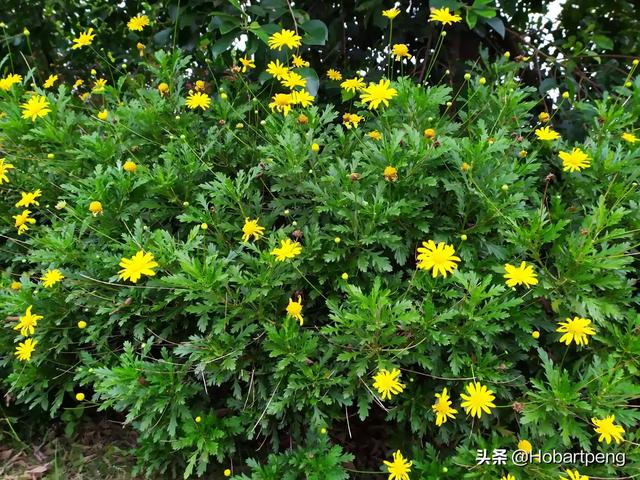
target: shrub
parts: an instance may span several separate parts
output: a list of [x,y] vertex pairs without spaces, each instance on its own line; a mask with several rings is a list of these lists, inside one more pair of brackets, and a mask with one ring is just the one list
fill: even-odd
[[[87,411],[120,412],[139,435],[138,470],[148,475],[191,476],[220,471],[239,479],[352,478],[378,472],[403,472],[409,461],[412,478],[506,478],[509,473],[528,478],[555,479],[574,463],[475,466],[477,450],[518,449],[526,439],[536,450],[625,452],[628,466],[577,466],[591,475],[633,474],[638,454],[634,401],[639,395],[636,279],[638,234],[638,145],[633,134],[640,99],[637,81],[592,101],[560,97],[550,116],[569,111],[583,120],[571,141],[562,125],[549,127],[536,90],[518,83],[521,61],[484,56],[461,85],[421,85],[406,76],[344,92],[342,104],[299,105],[277,81],[250,68],[199,85],[202,71],[178,51],[159,51],[141,57],[134,73],[126,73],[104,59],[103,69],[76,88],[68,78],[45,90],[35,71],[0,93],[3,201],[0,206],[3,272],[0,309],[7,319],[0,335],[2,386],[25,420],[29,411],[63,418],[70,432]],[[622,433],[623,442],[615,447],[598,440],[600,432]],[[39,101],[50,109],[26,115],[26,103]],[[556,140],[543,140],[546,127],[561,132]],[[299,69],[312,95],[313,76]],[[375,105],[386,90],[388,102]]]

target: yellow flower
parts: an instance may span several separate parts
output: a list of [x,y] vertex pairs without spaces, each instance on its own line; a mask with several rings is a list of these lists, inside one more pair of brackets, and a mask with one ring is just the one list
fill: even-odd
[[22,213],[12,217],[15,221],[15,226],[18,230],[18,234],[20,235],[29,230],[29,224],[35,224],[36,220],[28,216],[32,213],[28,210],[24,210]]
[[434,9],[432,10],[428,21],[435,22],[441,22],[443,26],[444,26],[462,21],[462,17],[456,14],[452,14],[449,9],[445,7],[446,8]]
[[169,85],[165,82],[161,82],[158,86],[158,91],[161,96],[162,96],[166,95],[169,91]]
[[525,285],[528,287],[538,284],[538,280],[532,266],[523,261],[519,267],[516,267],[510,264],[505,264],[505,277],[507,286],[514,287],[517,285]]
[[639,139],[632,133],[626,132],[622,134],[622,139],[629,143],[633,144],[637,142]]
[[22,288],[22,284],[21,283],[17,281],[13,281],[10,285],[10,288],[13,290],[19,290]]
[[0,90],[6,91],[10,89],[14,84],[17,84],[22,82],[22,76],[17,74],[10,74],[5,77],[1,79],[0,80]]
[[25,341],[18,344],[15,354],[20,361],[30,361],[31,357],[36,345],[39,342],[28,337]]
[[201,92],[196,92],[190,91],[186,101],[186,105],[189,109],[193,110],[197,108],[201,108],[203,110],[207,110],[211,104],[211,100],[208,94]]
[[5,163],[6,158],[0,158],[0,185],[1,185],[6,182],[7,184],[9,181],[9,177],[8,179],[7,173],[9,170],[14,169],[14,165],[13,164]]
[[34,123],[37,118],[45,117],[47,114],[51,112],[50,106],[45,96],[39,95],[33,95],[28,101],[20,105],[23,110],[22,114],[22,118],[27,119],[31,118]]
[[202,80],[197,80],[195,83],[195,90],[199,92],[201,92],[205,90],[206,85],[204,81]]
[[295,67],[300,68],[305,68],[310,66],[310,62],[306,61],[300,56],[294,54],[293,57],[292,62]]
[[357,128],[359,124],[363,119],[364,121],[364,117],[356,114],[350,113],[345,113],[343,116],[343,124],[349,129],[353,128]]
[[565,343],[568,347],[572,341],[576,343],[576,345],[587,345],[589,340],[588,335],[595,335],[595,331],[591,326],[591,320],[577,316],[572,319],[568,318],[567,317],[565,322],[560,322],[556,332],[565,334],[560,339],[560,343]]
[[487,389],[487,387],[476,382],[467,384],[466,389],[468,395],[465,394],[461,394],[461,398],[465,401],[460,404],[465,410],[467,414],[471,414],[471,416],[481,418],[483,410],[487,414],[491,414],[490,408],[495,408],[493,391]]
[[47,270],[41,279],[42,283],[45,288],[49,288],[56,284],[66,277],[62,274],[59,269],[55,269],[51,270]]
[[46,80],[43,85],[43,88],[47,89],[53,87],[55,83],[58,79],[59,78],[58,75],[50,75]]
[[320,145],[318,143],[314,143],[311,145],[311,149],[314,153],[318,153],[320,150]]
[[534,132],[538,139],[545,141],[552,141],[560,138],[560,134],[547,126],[535,130]]
[[254,240],[259,240],[264,233],[265,228],[258,224],[258,219],[251,220],[247,217],[245,221],[244,225],[242,229],[243,233],[242,240],[244,242],[248,242],[253,235]]
[[225,469],[223,473],[225,477],[230,477],[232,473],[233,472],[229,469]]
[[355,78],[348,79],[344,81],[340,84],[341,88],[345,89],[347,91],[355,93],[355,92],[360,90],[365,87],[365,83],[363,78],[359,77],[353,77]]
[[417,267],[422,270],[432,270],[432,275],[435,279],[439,274],[446,278],[447,274],[453,272],[458,266],[456,262],[462,261],[458,256],[455,256],[455,251],[454,247],[441,242],[436,245],[433,239],[422,243],[423,247],[418,248],[419,255],[417,257],[418,262]]
[[435,138],[436,134],[436,133],[435,129],[431,128],[426,128],[423,133],[424,137],[428,139],[432,139]]
[[535,330],[531,333],[532,337],[532,338],[536,339],[536,340],[540,338],[540,332],[537,330]]
[[566,469],[566,474],[568,475],[568,479],[565,477],[560,477],[560,480],[589,480],[589,477],[585,475],[582,475],[576,470],[573,471],[568,469],[567,471]]
[[381,396],[382,400],[391,399],[392,395],[396,395],[403,392],[405,385],[401,383],[398,379],[401,373],[399,369],[395,368],[390,371],[382,368],[376,375],[372,376],[374,381],[373,386]]
[[136,45],[137,50],[138,49],[140,58],[141,57],[144,56],[145,45],[140,42],[139,41]]
[[92,201],[89,206],[89,211],[92,213],[94,217],[98,215],[103,213],[103,207],[100,201]]
[[103,93],[107,84],[107,80],[102,78],[96,80],[92,88],[92,92],[95,93]]
[[373,139],[373,140],[378,141],[382,139],[382,135],[378,130],[374,130],[366,134],[368,136]]
[[79,329],[85,329],[87,326],[87,322],[83,320],[81,320],[77,322],[77,325]]
[[99,112],[98,112],[97,116],[100,120],[105,121],[108,119],[108,110],[105,109]]
[[327,75],[329,79],[334,81],[338,81],[342,80],[342,74],[338,71],[332,68],[327,71]]
[[293,258],[301,253],[302,249],[301,245],[297,242],[294,242],[287,238],[288,239],[281,240],[281,246],[275,248],[271,251],[271,255],[276,256],[276,261],[283,261],[287,259]]
[[136,171],[137,170],[137,166],[136,163],[130,160],[127,160],[123,165],[123,170],[127,172],[132,173]]
[[248,69],[252,69],[256,67],[254,60],[246,57],[246,55],[244,56],[239,59],[243,66],[242,67],[242,72],[245,73]]
[[301,326],[303,325],[303,319],[302,312],[303,306],[301,300],[301,296],[298,296],[298,301],[294,302],[290,297],[289,302],[286,310],[288,315],[299,321]]
[[128,21],[127,26],[130,31],[141,31],[150,24],[150,20],[146,15],[142,15],[138,14],[137,16],[133,17]]
[[526,452],[531,453],[533,449],[532,445],[528,440],[524,439],[523,439],[518,442],[517,447],[518,450],[521,450]]
[[550,119],[550,115],[546,112],[541,112],[538,116],[538,118],[541,123],[545,123],[549,121]]
[[281,80],[287,76],[289,72],[289,68],[283,64],[277,59],[274,61],[270,62],[267,66],[266,72],[278,80]]
[[409,52],[409,50],[408,45],[404,44],[394,44],[392,48],[392,54],[395,58],[395,59],[399,61],[400,60],[404,57],[408,59],[412,58],[412,56]]
[[500,480],[516,480],[516,479],[513,475],[509,474],[505,475],[507,476],[502,476]]
[[289,71],[287,75],[281,80],[282,85],[292,90],[296,87],[306,87],[306,79],[297,73],[295,72]]
[[280,94],[275,94],[269,106],[272,111],[277,111],[283,113],[286,117],[291,110],[291,106],[293,103],[293,99],[291,94],[286,94],[278,93]]
[[387,466],[389,475],[388,480],[410,480],[409,474],[411,471],[412,461],[408,461],[408,459],[404,458],[399,449],[393,455],[393,461],[391,462],[384,460],[383,463]]
[[33,306],[31,304],[26,310],[24,315],[19,317],[19,322],[14,328],[14,330],[19,330],[22,336],[27,337],[33,335],[38,322],[40,320],[45,317],[38,315],[34,314],[33,315],[31,311]]
[[344,272],[341,276],[342,279],[346,281],[349,277],[348,273]]
[[72,87],[72,89],[76,89],[80,86],[84,84],[84,81],[81,79],[77,79],[74,83]]
[[391,20],[395,19],[400,13],[400,9],[399,11],[396,7],[390,9],[382,11],[382,15],[387,18]]
[[311,95],[306,89],[302,89],[300,90],[291,92],[290,97],[291,95],[291,103],[294,104],[300,105],[305,108],[311,105],[315,99],[315,97]]
[[600,442],[606,441],[607,444],[610,444],[612,440],[619,445],[623,440],[623,434],[625,432],[623,427],[614,423],[615,419],[613,414],[602,419],[592,418],[591,420],[595,427],[594,429],[596,433],[600,434],[599,439]]
[[154,257],[152,253],[146,252],[140,250],[131,258],[122,258],[119,266],[123,268],[119,272],[119,279],[128,280],[135,284],[140,279],[142,275],[153,276],[157,273],[152,269],[159,266],[157,262],[154,261]]
[[392,182],[396,181],[398,177],[396,168],[392,166],[386,166],[383,172],[383,175],[386,181]]
[[82,392],[78,392],[75,396],[76,400],[80,402],[84,401],[85,399],[85,394]]
[[274,49],[280,50],[284,47],[291,49],[300,47],[302,37],[296,34],[294,30],[283,29],[282,30],[271,35],[268,40],[268,44],[271,49],[276,50]]
[[452,403],[448,394],[447,388],[443,388],[442,392],[435,394],[437,401],[432,405],[432,409],[436,416],[436,425],[440,426],[447,422],[448,418],[454,419],[457,412],[457,410],[451,407]]
[[33,204],[34,205],[39,206],[39,201],[35,200],[41,196],[41,191],[42,190],[38,189],[33,192],[21,192],[21,199],[14,205],[17,207],[24,207],[26,208]]
[[389,106],[389,100],[393,98],[397,95],[397,90],[390,87],[390,81],[387,79],[382,79],[377,83],[369,82],[369,86],[363,89],[360,95],[361,103],[368,104],[368,109],[377,109],[381,102],[386,106]]
[[590,159],[588,155],[579,148],[575,147],[571,152],[560,151],[559,156],[563,162],[563,171],[568,171],[573,172],[588,168],[590,165]]
[[73,51],[74,50],[82,47],[91,45],[96,35],[93,32],[94,28],[89,28],[88,30],[80,34],[79,37],[73,39],[72,42],[75,44],[71,47]]

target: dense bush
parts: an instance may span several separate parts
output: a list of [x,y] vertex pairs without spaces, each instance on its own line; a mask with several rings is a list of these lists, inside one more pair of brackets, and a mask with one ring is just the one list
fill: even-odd
[[[94,59],[101,66],[81,79],[60,77],[46,83],[33,68],[21,79],[6,73],[0,84],[2,262],[0,369],[6,402],[17,407],[8,422],[17,427],[47,416],[63,418],[70,433],[84,414],[117,414],[139,433],[138,467],[149,476],[232,475],[240,479],[361,479],[380,472],[404,480],[402,457],[411,462],[410,478],[583,478],[573,472],[607,477],[637,474],[636,400],[640,395],[636,269],[640,223],[638,183],[640,150],[634,132],[640,101],[640,82],[634,79],[635,61],[618,87],[591,102],[562,95],[549,113],[535,89],[520,84],[519,73],[527,61],[484,56],[454,89],[446,80],[425,86],[405,77],[356,81],[337,106],[314,99],[316,76],[302,64],[307,54],[291,31],[290,48],[272,49],[268,59],[256,65],[238,51],[238,68],[202,83],[206,70],[177,50],[142,51],[131,74],[101,56]],[[527,448],[536,450],[626,452],[626,466],[550,464],[476,466],[476,450]],[[553,116],[569,110],[580,124],[553,127]],[[333,71],[320,81],[338,89],[347,78]],[[96,54],[88,37],[79,52]],[[276,59],[291,70],[274,72]],[[579,140],[566,140],[566,128]]]

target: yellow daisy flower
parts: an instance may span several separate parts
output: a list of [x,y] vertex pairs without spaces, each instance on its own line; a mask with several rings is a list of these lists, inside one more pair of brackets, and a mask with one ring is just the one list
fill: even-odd
[[22,118],[27,119],[31,119],[34,123],[37,118],[41,118],[47,116],[51,111],[50,106],[45,96],[39,95],[32,95],[28,101],[20,105],[20,107],[23,111],[22,114]]
[[423,270],[432,270],[432,275],[435,279],[440,273],[445,278],[448,273],[452,273],[458,267],[457,262],[462,261],[459,257],[455,255],[455,251],[454,247],[441,242],[436,245],[432,239],[427,242],[423,242],[423,247],[419,247],[417,259],[418,261],[417,268]]
[[505,264],[505,277],[507,286],[514,287],[517,285],[525,285],[528,287],[538,284],[537,276],[531,265],[527,265],[523,260],[518,268],[510,264]]
[[86,46],[90,46],[95,38],[96,34],[93,34],[94,28],[89,28],[88,30],[80,34],[79,37],[73,39],[72,42],[75,44],[71,48],[73,50],[81,48]]
[[595,331],[591,326],[591,320],[577,316],[572,319],[568,318],[567,317],[565,322],[560,322],[556,332],[565,334],[560,339],[560,343],[565,343],[568,347],[573,341],[578,345],[587,345],[589,340],[589,335],[595,335]]
[[388,480],[410,480],[409,474],[411,471],[412,462],[405,458],[403,456],[399,449],[393,455],[393,461],[391,462],[384,460],[383,462],[387,467],[389,475]]
[[58,79],[59,78],[58,75],[50,75],[46,80],[43,85],[43,88],[46,89],[53,87],[55,83]]
[[395,368],[390,371],[382,369],[377,373],[373,377],[374,382],[372,387],[376,388],[381,397],[382,400],[391,399],[392,396],[403,392],[405,385],[398,380],[401,373],[399,369]]
[[133,283],[137,283],[142,275],[155,276],[156,272],[152,269],[159,266],[155,261],[152,253],[140,250],[131,258],[122,258],[119,266],[123,268],[119,272],[119,278],[125,280],[129,280]]
[[400,10],[395,7],[390,9],[382,11],[382,15],[387,18],[391,20],[395,19],[400,13]]
[[362,89],[360,96],[362,103],[367,104],[369,109],[377,109],[382,102],[385,106],[389,106],[389,101],[397,95],[397,90],[390,87],[390,81],[387,79],[382,79],[377,83],[369,82],[369,86]]
[[23,207],[28,208],[31,204],[39,206],[39,202],[37,200],[41,195],[41,191],[42,190],[38,189],[33,192],[21,192],[21,199],[14,205],[17,207]]
[[299,321],[302,327],[304,320],[302,314],[303,304],[302,306],[301,296],[298,296],[297,303],[290,298],[289,297],[289,302],[286,310],[288,315],[295,319]]
[[335,81],[339,81],[342,80],[342,73],[332,68],[327,71],[327,77],[331,80]]
[[432,405],[432,409],[436,416],[436,426],[441,426],[446,423],[449,418],[454,419],[457,412],[457,410],[451,407],[452,403],[448,394],[447,388],[443,388],[442,392],[435,394],[436,398],[436,402]]
[[467,384],[466,388],[467,394],[460,394],[461,398],[464,400],[461,404],[465,411],[473,417],[481,418],[482,413],[491,414],[490,408],[494,408],[497,406],[492,402],[495,398],[492,391],[487,388],[487,387],[476,382]]
[[560,134],[549,127],[545,126],[535,130],[535,134],[537,138],[543,141],[552,141],[560,138]]
[[449,9],[450,8],[444,8],[436,9],[432,9],[429,19],[429,21],[434,22],[440,22],[444,26],[451,24],[460,22],[463,18],[461,16],[456,14],[452,14]]
[[559,154],[560,159],[563,161],[563,171],[575,172],[576,171],[580,172],[583,169],[587,169],[590,165],[590,159],[588,155],[579,148],[575,147],[571,152],[560,151]]
[[302,248],[298,242],[294,242],[287,238],[288,239],[281,240],[281,246],[275,248],[271,251],[271,255],[276,256],[276,261],[283,261],[287,259],[293,258],[301,254]]
[[286,29],[282,29],[282,30],[271,35],[268,40],[268,44],[271,50],[276,50],[274,49],[280,50],[284,47],[291,49],[300,47],[302,38],[299,34],[298,36],[295,31]]
[[601,419],[593,418],[591,419],[596,433],[600,434],[599,439],[600,442],[606,441],[607,444],[610,444],[612,440],[618,444],[624,440],[623,435],[625,432],[623,427],[615,424],[615,416],[611,415]]
[[45,317],[39,315],[33,314],[31,310],[32,310],[33,306],[31,304],[26,310],[24,315],[19,317],[19,322],[14,328],[14,330],[19,330],[22,336],[27,337],[33,335],[38,322],[40,320]]
[[20,361],[30,361],[31,357],[36,345],[37,345],[38,341],[28,337],[25,341],[18,344],[15,354]]
[[209,109],[211,102],[209,95],[203,92],[197,92],[189,91],[188,96],[186,101],[186,105],[189,109],[194,110],[200,107],[203,111]]
[[43,286],[46,288],[49,288],[58,283],[65,278],[62,274],[59,269],[55,269],[51,270],[47,270],[41,278]]
[[253,235],[254,241],[260,239],[264,233],[265,228],[258,224],[258,219],[252,220],[247,217],[245,221],[244,225],[242,229],[243,233],[242,240],[244,242],[248,242]]
[[148,16],[139,14],[133,17],[128,21],[127,26],[130,31],[141,31],[150,24],[150,20],[149,20]]

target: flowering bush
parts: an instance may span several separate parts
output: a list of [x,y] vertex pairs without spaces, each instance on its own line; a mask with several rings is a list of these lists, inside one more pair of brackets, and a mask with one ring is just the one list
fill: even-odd
[[[138,469],[150,476],[198,476],[210,473],[242,479],[363,478],[382,472],[392,480],[415,478],[578,478],[634,474],[639,459],[634,401],[640,395],[637,272],[639,143],[634,133],[640,96],[634,61],[624,85],[591,102],[563,95],[548,113],[535,89],[519,84],[520,61],[484,57],[454,89],[444,80],[423,85],[398,75],[372,80],[332,69],[320,80],[344,91],[341,105],[324,104],[317,96],[317,77],[306,62],[302,32],[285,28],[265,39],[272,55],[262,65],[244,51],[230,74],[202,81],[202,70],[179,51],[143,51],[133,74],[102,58],[102,68],[82,79],[7,73],[0,81],[2,264],[0,351],[1,386],[21,423],[46,414],[64,419],[70,432],[85,414],[116,415],[138,432]],[[531,463],[521,468],[497,462],[476,466],[477,449],[625,452],[627,466]],[[570,139],[553,119],[570,110],[582,119],[582,134]],[[444,8],[432,12],[431,21],[444,27],[461,19]],[[73,40],[72,49],[88,49],[98,33],[88,28]],[[396,45],[389,50],[389,62],[408,62],[408,48]],[[148,17],[132,17],[129,30],[150,29]],[[391,23],[399,11],[382,13]]]

